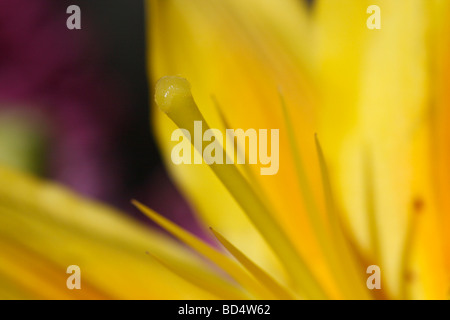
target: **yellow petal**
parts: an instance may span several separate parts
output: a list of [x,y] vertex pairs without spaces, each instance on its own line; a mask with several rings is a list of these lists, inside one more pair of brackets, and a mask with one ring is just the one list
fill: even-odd
[[[38,180],[34,178],[0,166],[0,248],[2,255],[0,262],[0,292],[2,298],[65,299],[92,299],[101,298],[124,299],[161,299],[218,298],[213,294],[201,289],[178,277],[154,260],[149,259],[145,252],[151,251],[173,264],[182,265],[192,273],[201,274],[212,282],[220,282],[221,276],[193,254],[168,237],[145,228],[123,214],[109,207],[82,198],[58,185]],[[66,272],[69,265],[78,265],[81,270],[81,290],[70,290],[66,288],[66,281],[69,276]]]
[[[430,33],[432,36],[431,43],[435,52],[433,56],[432,67],[433,82],[431,88],[431,94],[435,95],[435,99],[430,113],[432,121],[432,126],[431,130],[432,134],[431,145],[434,152],[434,158],[432,170],[434,178],[436,199],[438,204],[438,213],[436,218],[439,222],[444,243],[444,254],[446,274],[442,282],[446,284],[448,291],[450,288],[450,235],[448,231],[450,227],[450,198],[447,196],[450,189],[450,165],[450,150],[449,146],[450,140],[450,130],[448,124],[448,120],[450,116],[450,97],[448,86],[450,79],[450,39],[449,35],[450,23],[448,16],[450,12],[450,3],[446,1],[434,0],[434,12],[433,27]],[[434,229],[432,229],[427,232],[433,236]]]

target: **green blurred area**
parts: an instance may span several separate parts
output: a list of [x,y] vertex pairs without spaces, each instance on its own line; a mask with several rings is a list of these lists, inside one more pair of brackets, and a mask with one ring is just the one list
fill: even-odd
[[15,112],[4,112],[0,114],[0,164],[10,166],[30,173],[39,174],[43,174],[44,166],[46,159],[46,151],[48,146],[48,142],[49,133],[45,127],[44,122],[38,117],[33,117]]

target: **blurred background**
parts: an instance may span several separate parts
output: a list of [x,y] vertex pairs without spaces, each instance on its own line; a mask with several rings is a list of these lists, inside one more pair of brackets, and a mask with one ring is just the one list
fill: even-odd
[[[130,199],[137,199],[190,230],[202,235],[202,230],[185,202],[169,179],[163,166],[152,135],[149,107],[150,95],[146,72],[146,51],[144,1],[106,0],[51,1],[47,0],[0,0],[0,163],[63,184],[87,197],[105,202],[119,208],[145,223],[151,223],[130,205]],[[67,7],[74,4],[81,8],[81,30],[70,30],[66,28]],[[312,0],[302,0],[312,4]]]
[[[166,175],[153,138],[149,118],[149,93],[146,75],[144,1],[104,0],[51,1],[45,0],[0,0],[0,163],[61,183],[90,198],[103,201],[121,209],[146,223],[151,223],[130,205],[130,199],[136,198],[194,232],[198,226],[188,207]],[[74,4],[81,8],[81,30],[67,30],[67,7]]]

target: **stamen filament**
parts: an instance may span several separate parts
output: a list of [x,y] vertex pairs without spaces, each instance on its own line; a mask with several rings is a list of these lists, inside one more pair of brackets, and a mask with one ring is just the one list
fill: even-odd
[[340,287],[343,288],[347,295],[352,298],[354,297],[359,299],[368,298],[369,296],[362,276],[357,277],[359,273],[358,271],[356,258],[353,254],[347,242],[343,232],[342,223],[339,218],[335,203],[328,171],[324,155],[319,141],[317,135],[315,137],[316,146],[322,177],[322,181],[326,207],[327,219],[330,223],[334,250],[328,254],[335,258],[330,258],[333,263]]
[[[303,161],[298,149],[295,135],[292,123],[290,119],[286,104],[280,89],[279,93],[283,115],[293,159],[296,170],[297,177],[303,197],[306,212],[317,237],[318,242],[324,253],[325,258],[329,265],[329,271],[333,274],[338,286],[343,290],[345,295],[351,297],[352,291],[346,288],[352,287],[348,285],[348,278],[345,271],[342,267],[340,252],[342,251],[329,235],[329,231],[323,220],[320,217],[320,212],[314,200],[314,196],[305,171]],[[332,205],[330,203],[328,210],[329,213]],[[318,148],[319,156],[321,151]]]
[[244,254],[226,239],[219,233],[212,228],[210,228],[216,238],[244,267],[272,292],[276,295],[278,299],[288,300],[295,299],[293,295],[285,288],[281,285],[267,273],[252,261]]
[[183,279],[196,286],[215,295],[220,299],[233,300],[248,299],[252,297],[242,290],[217,277],[213,277],[211,274],[206,275],[204,271],[200,275],[197,269],[192,270],[184,265],[176,264],[156,255],[155,253],[148,252],[146,253],[166,268]]
[[132,200],[132,204],[136,206],[139,210],[156,223],[183,242],[211,261],[226,272],[247,290],[257,299],[273,299],[273,295],[264,288],[261,284],[256,281],[237,264],[228,257],[214,249],[192,234],[158,214],[146,206],[135,200]]

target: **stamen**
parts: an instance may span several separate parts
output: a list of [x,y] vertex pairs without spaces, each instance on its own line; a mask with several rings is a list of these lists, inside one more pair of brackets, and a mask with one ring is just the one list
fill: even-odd
[[257,282],[237,264],[229,258],[208,245],[192,234],[158,214],[146,206],[135,200],[132,200],[132,204],[153,221],[183,242],[215,264],[226,272],[252,294],[256,299],[260,298],[265,299],[272,298],[272,294],[269,292]]
[[330,242],[326,233],[323,222],[320,218],[320,212],[314,200],[312,189],[310,186],[304,167],[303,161],[298,149],[295,135],[292,123],[289,116],[286,104],[280,89],[279,88],[279,93],[284,120],[294,163],[296,170],[297,177],[303,197],[306,212],[321,246],[326,251],[328,251]]
[[205,271],[207,270],[202,270],[201,274],[199,274],[199,270],[187,267],[186,265],[178,264],[160,257],[153,253],[146,252],[146,254],[150,256],[163,266],[173,273],[197,287],[211,293],[221,299],[239,300],[252,298],[244,291],[239,289],[223,279]]
[[[228,164],[239,163],[240,159],[245,159],[243,168],[244,170],[240,171],[248,178],[250,173],[253,182],[255,181],[253,176],[249,168],[246,164],[248,164],[248,156],[243,152],[242,148],[238,148],[238,144],[232,142],[233,148],[229,147],[232,141],[234,142],[235,137],[230,131],[226,131],[226,135],[225,136],[226,140],[225,142],[227,154],[229,162],[225,162]],[[230,126],[223,112],[222,113],[222,108],[215,96],[211,96],[211,98],[219,116],[219,118],[224,129],[230,128]]]
[[333,261],[340,287],[344,289],[349,296],[353,298],[363,299],[365,297],[369,297],[363,278],[358,276],[360,274],[358,267],[357,269],[358,262],[346,240],[343,230],[342,222],[339,218],[332,190],[331,183],[324,155],[316,133],[315,138],[316,146],[322,178],[322,182],[326,207],[327,218],[330,223],[334,250],[328,254],[332,255],[331,261]]
[[340,270],[340,261],[339,257],[336,253],[333,242],[327,231],[324,223],[320,217],[320,212],[314,200],[313,192],[308,180],[302,159],[298,149],[294,130],[281,89],[279,88],[279,94],[284,121],[288,137],[290,148],[296,171],[297,178],[302,194],[306,213],[311,224],[320,246],[324,253],[324,256],[329,264],[329,271],[334,274],[338,284],[341,288],[345,288],[344,282],[347,281],[339,270]]
[[281,285],[267,273],[252,261],[244,254],[226,239],[222,235],[211,228],[210,229],[214,235],[221,244],[257,279],[269,289],[279,299],[286,300],[290,300],[295,299],[293,295],[285,288]]
[[[322,299],[327,297],[308,267],[279,226],[277,222],[249,184],[234,165],[221,165],[216,163],[209,165],[219,179],[228,190],[275,252],[286,269],[292,278],[299,290],[303,289],[304,295],[308,298]],[[163,78],[156,84],[156,90],[155,99],[161,110],[167,114],[178,127],[189,129],[193,127],[194,121],[202,121],[204,130],[210,129],[208,125],[198,109],[190,92],[190,86],[187,80],[177,77],[172,76]],[[198,150],[201,155],[203,150]]]
[[[264,192],[258,182],[258,180],[254,173],[248,164],[249,162],[248,156],[242,148],[238,148],[239,145],[237,143],[233,143],[235,138],[233,134],[226,130],[226,139],[225,146],[226,144],[227,157],[226,161],[230,159],[230,163],[223,162],[229,164],[239,163],[239,159],[245,159],[244,164],[237,167],[240,171],[243,176],[250,182],[252,188],[258,195],[259,199],[268,199],[264,194]],[[226,129],[231,128],[222,110],[223,110],[220,104],[215,96],[211,96],[211,98],[219,116],[221,123],[222,127]],[[269,207],[269,203],[265,202],[266,207]],[[229,147],[229,145],[233,145],[233,148]]]

